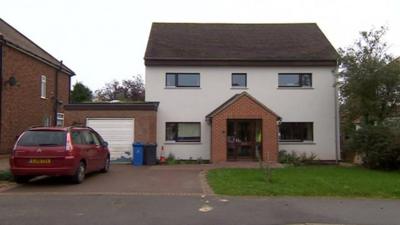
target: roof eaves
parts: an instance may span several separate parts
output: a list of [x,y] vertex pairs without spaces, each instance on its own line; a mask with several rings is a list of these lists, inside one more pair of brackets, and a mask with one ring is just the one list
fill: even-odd
[[[39,60],[57,69],[59,69],[61,62],[57,60],[60,64],[58,64],[58,65],[30,51],[16,44],[9,40],[5,39],[3,39],[6,45],[17,50],[22,52]],[[67,66],[63,65],[62,66],[62,71],[66,73],[70,76],[72,76],[76,75],[75,72],[68,68]]]

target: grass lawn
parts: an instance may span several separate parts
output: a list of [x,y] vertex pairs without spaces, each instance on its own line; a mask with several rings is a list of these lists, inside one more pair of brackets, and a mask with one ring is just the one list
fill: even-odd
[[305,166],[301,167],[290,167],[272,170],[272,183],[266,181],[264,172],[259,169],[215,169],[208,172],[208,182],[216,194],[227,195],[279,196],[329,196],[352,197],[391,198],[400,198],[400,171],[393,172],[375,171],[357,167],[321,166]]

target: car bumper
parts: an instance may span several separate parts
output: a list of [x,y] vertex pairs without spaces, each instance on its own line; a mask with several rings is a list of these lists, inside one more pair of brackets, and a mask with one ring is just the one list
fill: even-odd
[[11,173],[15,176],[38,176],[42,175],[55,176],[72,176],[75,172],[75,168],[68,167],[56,168],[21,168],[15,167],[10,169]]
[[13,175],[18,176],[38,176],[42,175],[55,176],[73,176],[77,168],[77,162],[79,162],[80,161],[75,158],[65,159],[62,160],[62,164],[60,165],[49,166],[31,165],[21,165],[17,164],[18,158],[16,158],[12,157],[10,161],[10,170]]

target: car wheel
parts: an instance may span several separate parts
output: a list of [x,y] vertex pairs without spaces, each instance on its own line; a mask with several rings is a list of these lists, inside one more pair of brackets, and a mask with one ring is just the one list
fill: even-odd
[[31,176],[14,176],[14,180],[16,183],[21,184],[28,183],[30,179],[31,180],[33,177]]
[[110,167],[110,158],[111,157],[107,156],[106,160],[105,160],[103,169],[100,171],[103,173],[107,173],[109,171]]
[[80,162],[80,163],[75,173],[72,177],[72,182],[76,184],[78,184],[82,183],[85,178],[86,170],[86,166],[84,162]]

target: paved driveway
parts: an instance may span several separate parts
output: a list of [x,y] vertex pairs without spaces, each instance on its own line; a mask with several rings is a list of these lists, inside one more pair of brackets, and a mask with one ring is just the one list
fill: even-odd
[[160,194],[183,195],[201,195],[206,193],[206,188],[202,177],[204,173],[202,168],[193,168],[189,169],[161,167],[156,166],[150,167],[134,167],[130,165],[112,165],[110,170],[107,174],[97,173],[88,175],[84,182],[78,185],[71,184],[63,178],[57,177],[40,179],[26,184],[20,185],[5,192],[8,193],[56,193],[109,194],[141,194],[145,195]]

